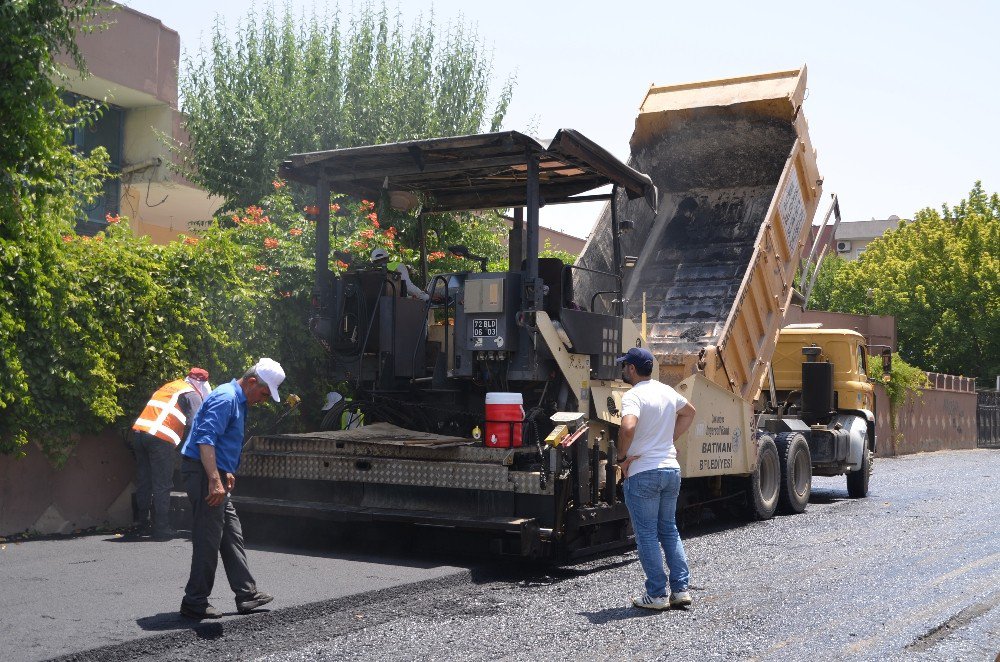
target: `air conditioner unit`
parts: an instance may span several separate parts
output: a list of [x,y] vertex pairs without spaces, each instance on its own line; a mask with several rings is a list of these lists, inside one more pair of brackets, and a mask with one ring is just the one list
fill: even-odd
[[851,251],[851,241],[837,241],[836,245],[836,249],[838,253],[847,253]]

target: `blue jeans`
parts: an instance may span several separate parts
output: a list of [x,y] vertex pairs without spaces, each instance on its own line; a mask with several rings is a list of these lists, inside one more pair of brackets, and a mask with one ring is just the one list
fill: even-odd
[[639,559],[646,576],[645,588],[649,597],[662,597],[666,595],[667,578],[663,561],[665,552],[671,592],[686,591],[688,587],[689,571],[683,545],[675,522],[676,508],[681,482],[680,472],[676,469],[653,469],[636,474],[625,479],[624,484],[625,501],[631,517],[637,545]]

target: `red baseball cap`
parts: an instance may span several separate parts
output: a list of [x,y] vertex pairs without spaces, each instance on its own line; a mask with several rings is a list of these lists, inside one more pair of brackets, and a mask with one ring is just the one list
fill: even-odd
[[198,367],[192,367],[189,372],[187,376],[194,379],[201,381],[206,381],[209,379],[209,375],[208,371],[202,368]]

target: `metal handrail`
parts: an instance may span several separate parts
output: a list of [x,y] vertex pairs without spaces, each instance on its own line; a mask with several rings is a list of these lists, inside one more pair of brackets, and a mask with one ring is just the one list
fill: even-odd
[[[566,271],[576,269],[591,273],[610,277],[616,281],[618,286],[616,290],[608,290],[595,292],[590,301],[590,310],[594,313],[594,304],[598,296],[604,294],[617,294],[620,302],[623,297],[623,280],[621,276],[611,272],[598,270],[577,265],[564,265],[560,277],[563,280]],[[560,309],[565,308],[562,301],[560,301]]]

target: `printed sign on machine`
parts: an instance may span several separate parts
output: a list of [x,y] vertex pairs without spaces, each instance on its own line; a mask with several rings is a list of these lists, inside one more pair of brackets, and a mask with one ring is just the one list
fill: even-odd
[[495,337],[498,335],[497,330],[497,319],[473,319],[473,337]]

